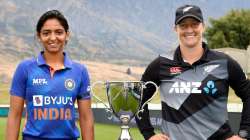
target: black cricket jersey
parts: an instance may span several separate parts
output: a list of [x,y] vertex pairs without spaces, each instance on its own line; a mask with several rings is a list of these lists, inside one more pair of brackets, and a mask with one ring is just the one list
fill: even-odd
[[[174,55],[170,57],[160,56],[153,61],[147,68],[142,77],[142,81],[153,81],[160,87],[160,91],[162,108],[162,124],[161,128],[163,133],[169,135],[171,140],[223,140],[233,135],[233,133],[228,122],[228,117],[227,106],[229,86],[231,86],[237,95],[242,99],[243,103],[242,117],[240,127],[240,135],[243,137],[249,138],[250,128],[250,82],[245,75],[239,64],[228,55],[208,49],[207,45],[203,43],[204,52],[201,58],[191,65],[183,61],[179,46],[175,51]],[[142,114],[142,119],[135,118],[139,128],[145,139],[148,139],[154,135],[154,129],[150,123],[148,106],[146,105]],[[143,103],[144,102],[151,97],[155,89],[149,86],[144,91]]]

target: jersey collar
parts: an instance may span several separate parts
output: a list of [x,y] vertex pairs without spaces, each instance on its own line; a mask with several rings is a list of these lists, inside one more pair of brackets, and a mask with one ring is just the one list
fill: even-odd
[[[64,64],[65,68],[72,68],[72,62],[68,55],[66,54],[68,53],[63,52],[64,56]],[[46,65],[47,65],[45,60],[43,56],[43,52],[44,53],[42,50],[41,54],[40,52],[37,58],[37,63],[39,66]]]
[[[207,57],[208,51],[209,53],[209,48],[208,48],[206,43],[204,42],[202,42],[202,46],[204,50],[204,52],[202,56],[201,57],[197,62],[208,62],[209,60]],[[180,63],[184,64],[185,63],[181,55],[180,47],[179,45],[175,51],[174,56],[174,60]]]

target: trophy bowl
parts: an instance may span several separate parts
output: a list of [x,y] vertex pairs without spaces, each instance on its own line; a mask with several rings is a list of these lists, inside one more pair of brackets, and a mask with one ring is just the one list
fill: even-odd
[[[128,125],[131,120],[134,116],[140,114],[138,113],[144,111],[139,109],[142,108],[150,101],[151,101],[155,94],[147,101],[142,105],[143,91],[144,87],[145,89],[147,84],[153,84],[156,88],[156,92],[158,88],[156,84],[150,81],[149,82],[135,81],[106,81],[108,82],[97,81],[91,86],[92,96],[105,105],[107,109],[111,112],[120,120],[121,124],[121,133],[119,139],[120,140],[132,140],[132,138],[129,131],[129,127]],[[106,90],[106,94],[108,101],[109,105],[108,105],[93,92],[94,87],[98,84],[102,84],[105,88]]]

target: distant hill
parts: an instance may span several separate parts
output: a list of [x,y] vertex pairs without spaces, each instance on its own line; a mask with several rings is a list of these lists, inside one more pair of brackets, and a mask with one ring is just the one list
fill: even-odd
[[177,44],[176,36],[173,30],[174,12],[177,7],[184,4],[195,4],[200,6],[203,10],[206,21],[206,24],[209,17],[217,18],[223,15],[231,9],[250,8],[250,1],[246,0],[180,0],[93,0],[27,0],[23,1],[17,0],[0,0],[0,56],[11,63],[11,60],[15,62],[25,58],[30,57],[38,53],[41,48],[34,37],[35,26],[37,21],[41,14],[50,9],[58,9],[64,13],[69,20],[71,33],[71,39],[67,47],[66,47],[72,58],[80,61],[85,60],[97,61],[120,64],[131,65],[146,65],[156,56],[174,48]]
[[[120,81],[124,81],[131,80],[133,81],[140,80],[141,76],[145,69],[145,67],[140,67],[121,65],[111,64],[99,62],[89,61],[81,61],[80,63],[84,64],[87,68],[90,76],[91,82],[100,81],[113,81],[111,80]],[[12,63],[5,61],[4,62],[2,58],[0,58],[0,65],[1,63],[0,72],[0,85],[4,83],[5,84],[9,84],[11,81],[12,77],[19,62],[16,62],[12,61]],[[128,68],[130,71],[130,73],[128,73]],[[1,91],[0,93],[1,95]]]

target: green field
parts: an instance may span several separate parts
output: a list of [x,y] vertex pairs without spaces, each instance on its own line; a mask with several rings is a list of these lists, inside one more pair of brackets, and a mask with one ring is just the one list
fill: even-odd
[[[95,124],[95,140],[117,140],[119,136],[120,132],[120,126],[116,125],[99,124]],[[5,136],[5,132],[6,122],[7,118],[0,118],[0,138],[4,138]],[[130,131],[132,136],[134,140],[143,140],[143,138],[140,133],[138,129],[136,128],[131,128]],[[21,140],[21,137],[19,139]],[[19,135],[21,136],[21,134]]]
[[0,104],[9,104],[9,84],[1,84],[0,82]]

